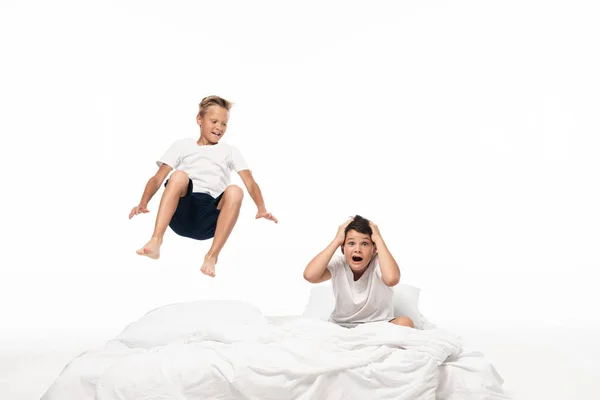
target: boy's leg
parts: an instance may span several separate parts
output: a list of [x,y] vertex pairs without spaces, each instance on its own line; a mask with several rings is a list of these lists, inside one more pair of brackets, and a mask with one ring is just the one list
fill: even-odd
[[185,172],[175,170],[169,179],[161,199],[158,211],[153,234],[149,242],[144,245],[143,247],[136,251],[137,254],[147,256],[153,259],[158,259],[160,256],[160,247],[162,243],[164,235],[173,215],[175,212],[180,198],[186,195],[188,186],[189,178]]
[[217,207],[220,211],[217,221],[215,233],[211,247],[205,256],[203,265],[200,270],[205,274],[214,277],[215,275],[215,268],[219,255],[235,224],[239,215],[244,193],[242,189],[236,185],[231,185],[226,188]]
[[401,316],[395,318],[388,322],[398,325],[414,328],[414,324],[411,318],[410,318],[406,316]]

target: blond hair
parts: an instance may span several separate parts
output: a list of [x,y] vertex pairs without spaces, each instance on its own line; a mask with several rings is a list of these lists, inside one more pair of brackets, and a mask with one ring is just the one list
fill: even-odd
[[203,98],[199,104],[199,111],[198,116],[203,117],[210,106],[219,106],[229,111],[232,106],[231,102],[221,97],[214,95]]

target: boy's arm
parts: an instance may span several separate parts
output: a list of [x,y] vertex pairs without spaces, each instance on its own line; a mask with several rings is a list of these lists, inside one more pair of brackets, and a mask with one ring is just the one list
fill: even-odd
[[148,203],[154,195],[158,190],[172,169],[169,165],[163,163],[159,168],[155,174],[148,181],[146,185],[139,204],[133,208],[129,215],[129,219],[136,215],[140,213],[145,213],[149,212],[147,208]]
[[323,250],[312,259],[306,267],[304,271],[304,279],[312,283],[319,283],[331,279],[331,273],[327,267],[329,264],[338,247],[344,243],[345,235],[345,228],[353,219],[352,217],[339,227],[335,239]]
[[371,222],[370,223],[373,232],[372,239],[375,244],[376,245],[379,257],[379,263],[384,284],[391,287],[399,283],[400,277],[400,271],[397,263],[385,243],[381,235],[377,226]]
[[323,250],[312,259],[306,267],[303,275],[305,280],[311,283],[320,283],[331,279],[331,273],[327,267],[339,245],[334,239],[324,250]]
[[264,202],[263,196],[259,186],[254,179],[250,171],[246,169],[238,172],[238,173],[247,189],[248,192],[252,198],[258,208],[256,218],[263,218],[271,220],[278,224],[278,221],[271,213],[267,212]]

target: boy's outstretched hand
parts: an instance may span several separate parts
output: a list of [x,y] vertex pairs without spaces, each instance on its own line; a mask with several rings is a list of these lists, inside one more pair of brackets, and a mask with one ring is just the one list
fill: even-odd
[[258,211],[256,215],[256,219],[263,218],[273,221],[278,224],[278,220],[271,213],[264,211]]
[[134,216],[139,214],[142,213],[147,213],[150,211],[144,206],[138,205],[132,209],[129,215],[129,219],[133,218]]

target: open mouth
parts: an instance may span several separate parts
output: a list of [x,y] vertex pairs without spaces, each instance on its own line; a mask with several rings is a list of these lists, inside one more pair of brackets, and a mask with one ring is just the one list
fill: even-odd
[[357,263],[362,261],[364,259],[360,256],[352,256],[352,257],[353,262],[357,262]]
[[219,137],[223,134],[216,132],[212,132],[212,134],[218,137]]

